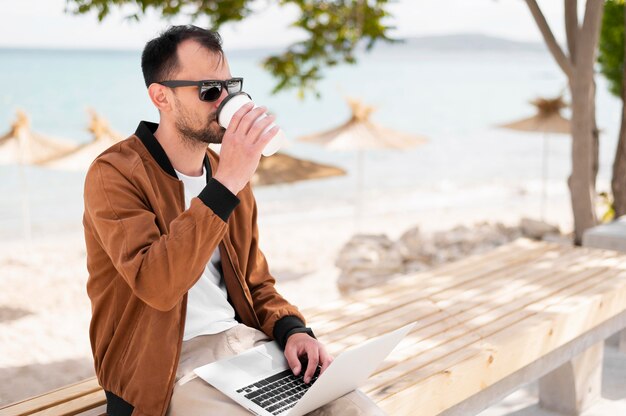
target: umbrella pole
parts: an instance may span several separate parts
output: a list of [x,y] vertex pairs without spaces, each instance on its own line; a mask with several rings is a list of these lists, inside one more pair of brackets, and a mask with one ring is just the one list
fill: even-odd
[[356,224],[355,224],[357,233],[361,231],[362,219],[362,201],[363,179],[364,151],[364,150],[359,148],[357,158],[357,190],[356,213]]
[[544,133],[543,136],[542,174],[542,179],[541,202],[541,220],[545,222],[546,211],[547,189],[548,165],[549,160],[548,157],[548,137],[547,133]]
[[23,163],[20,159],[19,168],[19,184],[22,195],[22,210],[23,232],[24,241],[27,248],[30,246],[32,234],[31,231],[30,208],[28,186],[26,176],[25,168]]

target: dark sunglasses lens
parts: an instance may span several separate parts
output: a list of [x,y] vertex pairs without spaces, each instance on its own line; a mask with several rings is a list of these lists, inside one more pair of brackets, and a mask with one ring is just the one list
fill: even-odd
[[227,89],[229,94],[240,92],[242,87],[242,83],[241,80],[231,80],[227,81]]
[[221,93],[221,86],[212,86],[210,87],[202,90],[201,93],[201,99],[204,101],[209,101],[209,102],[217,100],[220,97]]

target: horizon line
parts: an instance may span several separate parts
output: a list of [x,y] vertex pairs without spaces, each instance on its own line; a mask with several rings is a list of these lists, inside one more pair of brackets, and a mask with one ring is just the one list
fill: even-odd
[[[97,46],[89,47],[81,46],[77,47],[53,45],[6,45],[0,44],[0,50],[5,51],[17,50],[22,51],[35,51],[80,52],[141,52],[142,48],[127,48],[111,46]],[[400,42],[394,44],[401,44],[403,41],[425,39],[431,39],[470,36],[481,37],[529,46],[545,46],[545,43],[536,41],[521,40],[478,32],[457,32],[453,33],[424,35],[409,35],[395,38]],[[284,49],[288,48],[291,44],[283,44],[281,45],[266,45],[254,47],[237,47],[229,48],[228,51],[247,52],[258,52]],[[383,40],[376,45],[394,45]]]

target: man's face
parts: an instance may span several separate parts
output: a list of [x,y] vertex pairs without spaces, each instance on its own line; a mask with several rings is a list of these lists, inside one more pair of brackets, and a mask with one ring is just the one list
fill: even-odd
[[[198,144],[221,143],[225,130],[217,123],[216,112],[220,103],[228,95],[227,91],[223,90],[221,96],[215,102],[206,102],[199,99],[198,87],[181,87],[172,89],[174,98],[173,117],[175,125],[184,140],[191,144]],[[195,81],[206,80],[223,80],[232,78],[226,58],[208,50],[198,43],[191,39],[180,44],[177,51],[179,67],[178,72],[170,79]]]

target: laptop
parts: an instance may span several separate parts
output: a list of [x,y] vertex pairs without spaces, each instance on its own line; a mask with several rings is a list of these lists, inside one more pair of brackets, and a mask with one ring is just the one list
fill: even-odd
[[306,414],[354,390],[370,376],[379,365],[416,324],[412,323],[403,327],[373,339],[369,340],[338,355],[321,376],[318,368],[310,384],[304,383],[303,378],[306,367],[303,365],[299,376],[293,375],[282,350],[274,340],[235,356],[214,362],[194,369],[196,374],[252,413],[264,416],[297,416]]

